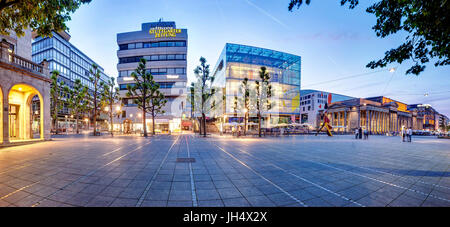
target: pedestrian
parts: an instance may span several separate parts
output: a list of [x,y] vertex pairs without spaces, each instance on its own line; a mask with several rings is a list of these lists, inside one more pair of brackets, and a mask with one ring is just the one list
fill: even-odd
[[368,139],[368,131],[365,127],[364,132],[364,139]]
[[410,127],[407,131],[408,142],[411,142],[412,132],[412,128]]
[[402,137],[402,142],[405,142],[406,135],[406,131],[404,127],[402,125],[401,134],[400,136]]
[[358,139],[358,128],[355,128],[355,139]]
[[362,139],[362,129],[360,126],[359,129],[358,133],[359,139]]

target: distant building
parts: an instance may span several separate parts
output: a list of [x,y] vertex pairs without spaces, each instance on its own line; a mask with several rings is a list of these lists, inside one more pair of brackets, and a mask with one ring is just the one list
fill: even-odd
[[[76,79],[80,79],[82,84],[87,86],[90,92],[93,93],[93,84],[90,80],[91,75],[90,70],[93,64],[97,65],[100,72],[100,81],[107,82],[110,77],[104,73],[104,69],[80,50],[70,43],[71,36],[66,31],[62,31],[58,32],[52,32],[53,36],[51,37],[42,37],[35,35],[32,45],[32,57],[33,61],[39,63],[45,59],[49,63],[50,73],[54,70],[59,71],[60,75],[57,81],[63,81],[69,88],[73,88],[74,83]],[[66,103],[58,115],[58,128],[68,128],[68,121],[72,121],[69,114],[69,110]],[[102,120],[100,117],[98,120]]]
[[257,47],[237,44],[227,43],[224,48],[212,72],[215,79],[213,86],[217,90],[214,101],[216,107],[208,114],[212,118],[223,118],[226,123],[235,122],[242,122],[246,111],[249,113],[249,122],[255,123],[257,117],[255,107],[245,110],[241,101],[235,106],[235,100],[240,100],[244,96],[241,89],[243,78],[248,78],[251,96],[254,97],[255,85],[256,80],[260,81],[259,73],[262,67],[266,67],[267,71],[271,77],[270,82],[272,89],[272,96],[270,100],[272,107],[271,109],[262,113],[262,127],[267,127],[281,123],[289,123],[299,121],[300,112],[298,103],[300,96],[301,68],[301,57],[293,54]]
[[423,119],[416,110],[407,110],[407,104],[381,96],[379,97],[373,97],[364,99],[358,98],[342,101],[332,103],[329,107],[327,113],[334,131],[345,132],[351,132],[360,127],[368,130],[372,134],[381,134],[397,132],[401,131],[402,127],[408,128],[410,127],[415,130],[420,130],[424,128]]
[[354,99],[354,97],[347,96],[323,91],[315,90],[307,90],[301,90],[300,95],[300,123],[305,123],[310,125],[314,128],[317,128],[320,124],[320,120],[319,111],[324,111],[325,105],[329,106],[331,103],[345,100]]
[[423,129],[426,130],[433,131],[438,130],[439,126],[439,114],[431,105],[425,104],[411,104],[413,105],[408,105],[408,110],[413,111],[417,111],[419,116],[423,118]]
[[25,141],[46,140],[50,139],[50,81],[48,64],[45,60],[37,64],[31,61],[31,43],[32,36],[30,30],[26,30],[24,37],[17,37],[13,31],[8,36],[0,35],[0,117],[2,120],[0,126],[0,144],[7,144]]
[[160,86],[160,91],[165,95],[167,102],[164,108],[165,114],[156,116],[155,123],[155,131],[160,132],[173,132],[181,130],[181,120],[183,116],[186,103],[187,67],[187,54],[188,36],[187,29],[176,28],[176,22],[170,21],[157,21],[159,22],[143,23],[140,30],[122,33],[117,34],[117,42],[119,50],[117,51],[118,61],[117,67],[119,74],[117,81],[119,85],[120,95],[123,99],[123,108],[121,117],[116,122],[114,127],[118,130],[128,131],[143,130],[142,117],[146,117],[147,129],[151,131],[152,123],[151,115],[142,116],[142,111],[134,104],[133,97],[126,97],[127,85],[134,86],[134,80],[130,75],[138,66],[140,59],[143,58],[147,60],[147,71],[153,75],[155,80]]

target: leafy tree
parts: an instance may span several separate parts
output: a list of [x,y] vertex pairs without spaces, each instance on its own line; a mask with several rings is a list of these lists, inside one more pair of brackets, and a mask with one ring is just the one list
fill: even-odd
[[244,109],[244,135],[246,135],[248,118],[250,109],[250,88],[248,82],[248,78],[244,78],[241,85],[242,101]]
[[135,83],[133,86],[127,85],[128,92],[126,93],[127,97],[134,97],[134,103],[137,104],[138,108],[142,110],[143,119],[144,137],[148,136],[147,132],[146,123],[146,114],[149,110],[152,116],[152,134],[155,135],[155,117],[157,114],[164,113],[162,109],[166,103],[165,97],[159,90],[159,84],[155,82],[155,81],[151,73],[146,70],[146,59],[141,58],[139,64],[137,68],[131,75],[134,79]]
[[[405,72],[408,74],[413,74],[418,75],[425,70],[425,64],[429,62],[432,58],[438,59],[434,64],[436,67],[450,64],[449,56],[450,54],[450,21],[449,17],[450,1],[446,0],[380,0],[366,9],[366,12],[373,14],[377,17],[377,22],[372,28],[376,33],[377,36],[383,38],[401,31],[407,32],[409,34],[406,38],[405,42],[398,47],[385,52],[384,58],[368,63],[366,67],[371,68],[384,67],[393,62],[401,63],[406,60],[411,59],[415,64]],[[349,2],[349,8],[354,9],[358,4],[359,0],[341,0],[341,6]],[[291,12],[295,6],[300,7],[304,1],[301,0],[291,0],[288,8]],[[306,0],[305,3],[310,4],[311,0]]]
[[59,83],[58,78],[60,74],[58,71],[54,70],[53,72],[52,70],[51,81],[52,79],[50,92],[51,100],[51,113],[53,125],[53,129],[55,132],[55,134],[58,134],[58,115],[59,111],[63,108],[64,104],[64,102],[61,98],[65,97],[69,90],[62,79]]
[[113,135],[113,119],[114,111],[113,106],[120,101],[119,91],[119,87],[115,87],[115,79],[111,77],[104,85],[103,89],[102,98],[102,106],[107,107],[108,107],[109,111],[110,125],[110,131],[112,137]]
[[100,134],[98,133],[97,132],[97,118],[100,114],[101,110],[100,110],[102,99],[101,101],[103,91],[102,91],[104,84],[104,82],[100,80],[100,71],[97,65],[93,64],[91,69],[90,70],[90,74],[93,76],[90,76],[90,81],[91,81],[93,85],[93,89],[91,99],[92,116],[93,120],[94,130],[93,135],[96,136]]
[[270,99],[272,95],[272,87],[270,83],[270,78],[271,78],[268,72],[267,71],[266,67],[261,67],[259,74],[259,76],[261,81],[257,80],[255,82],[256,88],[255,86],[256,94],[256,101],[255,99],[258,121],[258,134],[260,138],[261,136],[261,118],[262,112],[266,110],[270,110],[272,107],[270,101]]
[[88,92],[88,87],[82,84],[80,79],[76,79],[74,83],[73,89],[69,90],[68,106],[72,115],[74,116],[76,125],[76,133],[79,134],[79,127],[78,123],[81,115],[82,118],[82,113],[87,109],[89,102],[87,98],[89,93]]
[[8,35],[10,31],[14,31],[19,36],[24,35],[24,30],[30,28],[36,31],[39,36],[51,36],[53,31],[67,30],[66,22],[70,20],[70,13],[74,12],[83,4],[91,2],[91,0],[0,0],[0,34],[4,35]]
[[194,71],[198,81],[199,90],[200,94],[200,110],[202,118],[202,122],[201,127],[203,127],[203,136],[206,137],[206,115],[207,101],[214,95],[215,91],[215,89],[211,87],[214,81],[214,76],[210,76],[210,65],[205,63],[207,62],[205,58],[201,57],[199,61],[200,61],[200,65],[195,68]]
[[190,88],[190,96],[188,101],[190,102],[191,106],[191,119],[195,118],[194,117],[193,112],[194,114],[195,108],[194,109],[195,105],[195,83],[192,82]]

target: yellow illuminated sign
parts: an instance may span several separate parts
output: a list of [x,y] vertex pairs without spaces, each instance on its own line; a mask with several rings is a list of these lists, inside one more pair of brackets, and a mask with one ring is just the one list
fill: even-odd
[[181,33],[181,29],[176,29],[172,27],[156,27],[151,29],[150,29],[149,33],[150,35],[154,35],[154,38],[163,38],[172,37],[176,37],[176,33],[177,34]]

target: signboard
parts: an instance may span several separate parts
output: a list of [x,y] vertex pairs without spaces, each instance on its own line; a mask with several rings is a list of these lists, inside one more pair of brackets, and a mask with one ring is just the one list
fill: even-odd
[[154,27],[149,30],[149,34],[152,35],[154,35],[154,38],[163,38],[172,37],[176,37],[177,34],[181,33],[181,29],[176,29],[172,27]]

